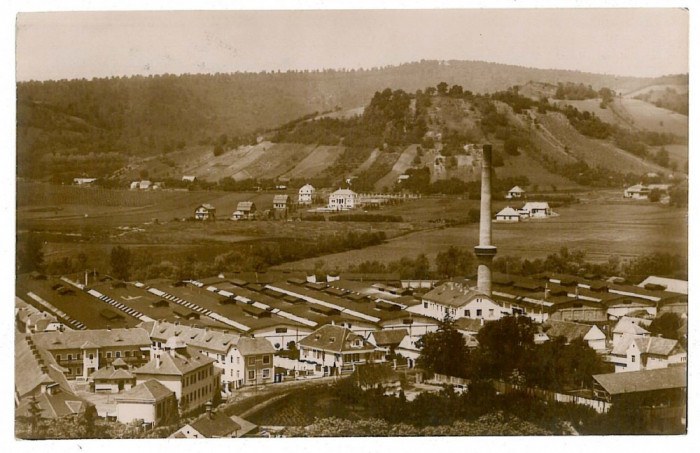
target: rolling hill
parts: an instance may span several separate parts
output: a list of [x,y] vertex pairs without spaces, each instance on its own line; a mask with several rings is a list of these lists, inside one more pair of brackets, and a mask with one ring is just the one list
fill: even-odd
[[413,92],[438,83],[459,84],[471,92],[487,93],[534,81],[545,84],[572,82],[588,84],[596,88],[609,87],[621,91],[631,91],[648,86],[677,83],[673,77],[658,79],[625,77],[558,70],[547,70],[475,61],[423,61],[393,66],[363,70],[290,71],[283,73],[252,73],[118,77],[106,79],[23,82],[17,84],[17,176],[60,182],[82,175],[105,176],[134,161],[199,146],[213,147],[223,138],[229,148],[252,143],[256,133],[312,113],[334,111],[338,107],[353,109],[366,105],[374,93],[387,87]]

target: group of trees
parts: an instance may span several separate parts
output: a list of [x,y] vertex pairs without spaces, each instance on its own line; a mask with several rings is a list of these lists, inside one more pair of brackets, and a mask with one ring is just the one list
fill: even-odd
[[489,379],[498,379],[518,384],[560,392],[591,387],[593,374],[604,372],[605,366],[594,350],[582,339],[577,339],[568,344],[564,338],[556,337],[540,345],[533,344],[537,328],[529,317],[506,316],[497,321],[486,323],[477,335],[479,346],[471,350],[467,349],[465,338],[456,328],[453,320],[447,317],[441,322],[437,331],[424,335],[421,340],[423,348],[417,364],[429,372],[468,378],[474,381]]

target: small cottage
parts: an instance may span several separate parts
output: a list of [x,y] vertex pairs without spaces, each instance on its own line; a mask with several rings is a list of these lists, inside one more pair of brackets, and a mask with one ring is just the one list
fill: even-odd
[[195,211],[195,220],[215,220],[216,208],[209,204],[201,204]]
[[523,197],[525,193],[525,191],[521,188],[519,186],[515,186],[509,190],[505,198],[508,199],[519,199]]
[[298,203],[302,205],[312,204],[315,192],[315,188],[310,184],[306,184],[300,188],[298,198]]
[[515,208],[507,207],[502,210],[496,214],[496,221],[505,222],[520,222],[520,216],[519,212],[514,209]]

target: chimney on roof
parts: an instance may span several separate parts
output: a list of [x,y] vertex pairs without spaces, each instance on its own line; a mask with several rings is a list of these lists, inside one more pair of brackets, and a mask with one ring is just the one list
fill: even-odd
[[160,355],[160,353],[158,353],[157,355],[156,353],[155,359],[156,365],[156,369],[159,369],[161,364]]
[[491,228],[491,202],[492,148],[490,144],[485,144],[483,147],[481,189],[480,220],[479,245],[475,247],[475,253],[479,263],[478,268],[477,285],[477,289],[486,295],[491,296],[492,290],[492,284],[491,265],[494,257],[498,249],[491,244],[492,237]]

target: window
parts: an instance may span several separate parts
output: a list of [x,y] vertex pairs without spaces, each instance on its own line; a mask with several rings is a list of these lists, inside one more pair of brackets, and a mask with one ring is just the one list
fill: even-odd
[[249,357],[248,360],[248,365],[250,366],[254,366],[256,362],[256,361],[255,357]]
[[116,358],[120,358],[121,356],[121,351],[116,351]]
[[262,370],[262,377],[265,378],[269,378],[270,376],[270,369],[268,368],[266,368]]
[[70,361],[74,360],[73,359],[73,358],[72,354],[68,354],[67,356],[67,360]]
[[482,309],[477,309],[476,311],[476,315],[477,317],[481,317],[482,315]]
[[444,309],[445,314],[448,314],[449,313],[449,309],[450,308],[446,307]]
[[108,358],[112,358],[112,352],[110,351],[106,353],[106,357]]
[[254,380],[255,378],[255,370],[249,370],[248,373],[248,379],[250,380]]
[[94,358],[94,354],[92,353],[91,352],[88,356],[89,360],[93,360]]
[[633,355],[631,357],[631,362],[634,363],[636,359],[636,357],[637,356]]
[[467,317],[470,317],[471,316],[470,311],[469,309],[465,309],[464,311],[464,315]]
[[423,302],[423,305],[426,310],[428,308],[428,304],[427,302]]
[[270,362],[270,357],[269,355],[265,355],[264,357],[263,355],[263,364],[269,364]]
[[275,331],[277,333],[287,333],[287,328],[285,327],[278,327],[280,328],[276,328]]
[[61,355],[62,354],[57,354],[56,356],[56,360],[59,361],[61,361],[62,360]]
[[131,351],[125,351],[125,357],[131,357]]

